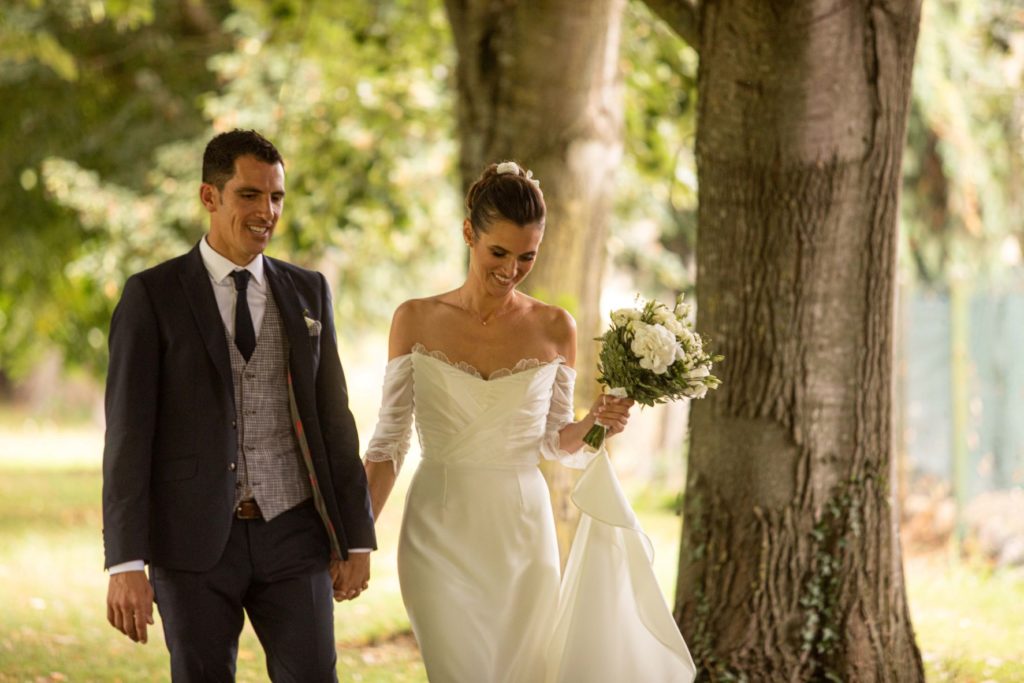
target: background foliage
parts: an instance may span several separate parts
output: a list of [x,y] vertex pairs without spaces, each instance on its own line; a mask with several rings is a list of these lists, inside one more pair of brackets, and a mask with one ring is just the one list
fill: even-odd
[[[115,3],[40,1],[5,3],[0,15],[0,95],[5,103],[0,129],[0,250],[5,256],[0,277],[0,367],[6,372],[23,373],[38,356],[43,338],[58,344],[71,363],[92,361],[103,342],[114,286],[73,266],[81,257],[103,251],[119,232],[107,229],[104,211],[123,224],[132,222],[126,194],[114,191],[108,205],[89,191],[102,178],[118,187],[142,187],[153,153],[159,146],[200,134],[206,128],[195,98],[216,85],[215,75],[204,67],[209,56],[229,45],[220,31],[209,32],[189,21],[174,3],[124,0]],[[68,163],[45,163],[52,158],[65,160],[84,170],[73,187],[75,195],[93,206],[83,215],[61,200],[72,195],[72,187],[59,180],[49,190],[46,175],[48,169],[67,181],[72,177]],[[210,7],[223,14],[224,7]]]
[[[453,148],[447,81],[452,57],[443,13],[436,2],[238,2],[202,4],[203,26],[185,21],[182,11],[192,0],[108,4],[103,12],[87,11],[104,3],[33,3],[4,11],[3,92],[12,114],[3,118],[2,138],[10,152],[0,155],[0,180],[5,186],[0,248],[23,258],[6,260],[2,277],[0,367],[14,375],[30,367],[44,338],[60,346],[67,360],[103,372],[106,326],[126,275],[188,249],[206,229],[195,195],[203,145],[213,132],[236,127],[256,127],[278,143],[286,159],[289,197],[273,253],[326,271],[346,295],[336,297],[341,319],[354,323],[386,321],[398,295],[442,265],[438,257],[457,207],[450,183]],[[35,34],[42,36],[11,55],[7,36]]]
[[[196,194],[201,149],[213,132],[236,126],[260,128],[279,144],[287,159],[289,199],[272,253],[323,269],[338,292],[339,330],[351,338],[382,329],[397,301],[457,283],[463,267],[457,234],[460,216],[452,96],[454,53],[441,1],[435,0],[0,0],[0,337],[0,393],[35,370],[43,354],[56,351],[66,366],[102,377],[109,318],[126,275],[188,249],[205,230]],[[918,50],[902,200],[903,263],[907,279],[942,292],[955,275],[998,286],[1020,281],[1024,126],[1024,10],[1016,0],[926,0]],[[664,299],[693,285],[697,187],[694,160],[697,55],[636,0],[627,4],[620,64],[626,97],[623,163],[618,176],[609,252],[624,288]],[[24,473],[39,462],[39,434],[17,449],[0,438],[0,456],[19,455],[5,501],[18,511],[0,539],[0,575],[8,578],[12,620],[0,632],[0,654],[22,662],[25,643],[44,644],[40,667],[75,640],[106,665],[107,628],[88,605],[61,607],[61,632],[41,637],[49,612],[37,614],[40,586],[93,583],[74,600],[91,601],[103,576],[65,567],[44,559],[68,539],[47,533],[63,524],[79,535],[80,560],[96,553],[96,444],[59,480]],[[1020,593],[1019,579],[973,566],[946,575],[942,569],[910,583],[915,622],[936,681],[1018,676],[1019,645],[991,635],[1017,632],[1014,612],[995,617],[1008,594]],[[40,580],[30,568],[53,567],[54,581]],[[156,651],[154,670],[163,670],[163,655]],[[75,631],[86,612],[90,627]],[[66,598],[46,595],[51,606]]]
[[[0,275],[0,376],[23,376],[51,341],[68,361],[101,375],[109,315],[127,274],[188,248],[205,229],[195,196],[197,158],[211,133],[235,126],[260,128],[279,143],[288,160],[289,207],[274,248],[281,255],[324,269],[346,294],[337,298],[339,314],[355,328],[383,325],[397,300],[457,278],[461,260],[452,248],[452,222],[459,220],[451,94],[453,50],[441,2],[337,0],[5,0],[0,7],[0,92],[6,107],[0,122],[0,249],[6,254]],[[1019,277],[1021,212],[1024,12],[1013,0],[966,3],[938,0],[925,4],[905,165],[902,253],[911,278],[941,289],[952,269],[994,280]],[[655,296],[692,287],[696,192],[693,150],[697,55],[638,1],[628,3],[620,63],[626,87],[625,157],[619,174],[609,253],[640,289]]]
[[912,278],[932,288],[943,289],[951,273],[990,283],[1020,278],[1020,241],[1024,236],[1022,151],[1024,147],[1024,8],[1012,0],[988,0],[982,3],[964,3],[953,0],[925,1],[913,83],[913,100],[905,159],[902,221],[904,244],[902,253]]
[[[451,87],[454,53],[440,1],[387,0],[370,4],[356,0],[125,0],[114,2],[37,0],[4,7],[0,27],[0,90],[9,111],[0,122],[0,250],[19,256],[4,261],[0,275],[0,378],[23,376],[52,344],[68,363],[101,377],[105,368],[106,327],[126,276],[187,249],[206,229],[195,194],[201,151],[211,133],[233,127],[255,127],[274,139],[286,157],[289,197],[272,252],[324,271],[342,293],[335,300],[346,334],[383,326],[399,300],[456,282],[462,267],[455,237],[461,210],[457,189]],[[639,277],[638,286],[654,295],[678,291],[692,284],[696,191],[692,149],[697,56],[638,1],[628,7],[621,64],[627,87],[626,156],[621,172],[609,254],[621,268]]]

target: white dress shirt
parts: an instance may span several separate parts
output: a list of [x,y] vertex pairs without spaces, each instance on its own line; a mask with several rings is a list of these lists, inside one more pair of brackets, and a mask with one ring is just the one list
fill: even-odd
[[200,252],[211,281],[221,318],[233,341],[235,334],[235,311],[237,296],[234,281],[230,276],[234,270],[247,270],[251,276],[249,281],[247,298],[254,330],[258,340],[266,306],[266,302],[269,289],[265,277],[263,255],[258,255],[243,268],[235,264],[212,248],[205,237],[200,242]]
[[[210,247],[205,236],[200,242],[199,248],[202,259],[210,278],[221,319],[229,334],[231,344],[235,334],[235,308],[238,294],[233,280],[229,275],[236,270],[248,270],[251,275],[247,289],[247,299],[257,341],[265,312],[269,288],[265,276],[263,254],[258,255],[243,268],[237,265]],[[110,574],[143,570],[145,565],[144,560],[134,560],[111,566],[108,570]],[[370,552],[370,548],[351,548],[348,552]]]

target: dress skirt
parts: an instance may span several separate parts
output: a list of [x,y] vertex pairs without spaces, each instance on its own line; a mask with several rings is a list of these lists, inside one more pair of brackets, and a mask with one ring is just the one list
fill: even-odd
[[558,550],[548,487],[537,465],[445,464],[423,459],[409,488],[398,551],[398,566],[403,598],[432,683],[535,683],[544,680],[544,656],[558,604],[560,575]]

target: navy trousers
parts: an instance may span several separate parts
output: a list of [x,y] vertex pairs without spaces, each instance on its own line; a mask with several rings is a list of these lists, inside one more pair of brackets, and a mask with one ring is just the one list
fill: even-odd
[[329,569],[329,544],[321,522],[312,504],[308,501],[268,521],[235,519],[223,556],[210,571],[193,573],[151,566],[151,579],[170,657],[173,683],[230,683],[234,681],[239,637],[247,614],[264,649],[270,678],[276,683],[333,683],[337,681],[333,617],[333,592]]

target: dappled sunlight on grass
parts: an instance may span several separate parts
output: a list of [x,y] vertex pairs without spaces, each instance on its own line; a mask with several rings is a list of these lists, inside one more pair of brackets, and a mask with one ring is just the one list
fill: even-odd
[[[14,425],[0,419],[0,606],[0,682],[33,680],[108,681],[169,681],[167,658],[158,617],[146,646],[135,645],[108,626],[105,617],[106,574],[102,570],[100,432],[95,426],[66,430]],[[914,624],[931,682],[1024,681],[1024,609],[1024,577],[957,562],[947,555],[908,556],[906,572]],[[380,550],[373,555],[371,589],[356,601],[335,605],[340,677],[349,681],[421,683],[426,679],[399,593],[396,565],[396,546],[405,493],[416,463],[414,454],[401,476],[378,526]],[[642,526],[655,545],[655,572],[670,605],[674,598],[681,520],[672,510],[673,494],[656,495],[631,492]],[[243,683],[266,680],[263,652],[248,624],[241,639],[237,680]]]
[[6,469],[61,470],[79,467],[92,469],[98,467],[101,461],[103,445],[103,432],[101,426],[85,423],[72,426],[59,426],[49,420],[39,421],[8,411],[0,411],[0,466]]
[[987,567],[961,562],[946,552],[908,557],[905,565],[912,618],[930,681],[969,682],[999,682],[1024,681],[1024,590],[1024,574],[1009,572],[994,573]]
[[[168,659],[157,612],[147,645],[136,645],[107,625],[105,614],[106,575],[103,569],[100,498],[102,434],[96,427],[63,430],[13,427],[0,420],[0,606],[0,681],[50,680],[93,681],[169,681]],[[394,552],[401,512],[398,504],[379,520],[382,551],[374,555],[372,590],[356,601],[336,604],[335,621],[340,671],[344,680],[422,682],[425,678],[397,587]],[[264,653],[248,623],[240,641],[237,680],[241,683],[266,681]]]

